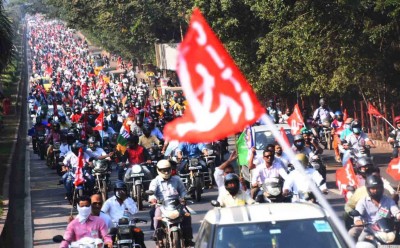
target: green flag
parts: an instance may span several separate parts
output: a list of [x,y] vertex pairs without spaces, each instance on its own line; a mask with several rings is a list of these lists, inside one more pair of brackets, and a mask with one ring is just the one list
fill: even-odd
[[248,164],[248,153],[249,149],[247,147],[245,136],[245,132],[241,132],[243,133],[239,136],[239,138],[236,142],[238,158],[238,165],[243,166],[247,166]]

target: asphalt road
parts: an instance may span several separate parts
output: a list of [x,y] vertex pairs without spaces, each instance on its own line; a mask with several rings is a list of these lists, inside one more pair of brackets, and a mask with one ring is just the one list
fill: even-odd
[[[33,239],[34,247],[59,247],[51,241],[54,235],[63,234],[67,224],[67,218],[70,214],[72,208],[64,198],[65,191],[62,185],[57,185],[59,178],[54,171],[46,167],[45,162],[40,160],[38,156],[32,152],[31,146],[27,147],[30,166],[33,227],[34,232]],[[338,192],[335,183],[335,170],[341,166],[333,163],[333,151],[325,151],[324,160],[328,165],[327,180],[330,193],[326,196],[336,213],[340,216],[343,212],[344,199]],[[192,211],[192,219],[194,234],[195,237],[202,221],[207,211],[212,208],[210,201],[217,198],[217,189],[207,189],[204,194],[202,201],[198,203],[189,204],[189,207]],[[149,224],[138,224],[143,230],[145,234],[145,238],[147,247],[155,247],[154,242],[150,240],[152,233],[150,229],[150,218],[148,214],[148,209],[137,213],[137,217],[149,220]],[[375,159],[381,168],[383,175],[390,155],[387,151],[377,150],[373,151]],[[116,178],[116,172],[114,169],[112,178]]]

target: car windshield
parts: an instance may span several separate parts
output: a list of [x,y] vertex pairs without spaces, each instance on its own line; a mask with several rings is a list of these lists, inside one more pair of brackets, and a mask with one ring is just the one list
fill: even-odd
[[[276,141],[271,131],[267,130],[265,131],[261,131],[255,132],[255,144],[256,150],[264,150],[268,144],[274,144]],[[290,145],[294,144],[293,143],[293,137],[291,133],[290,129],[285,129],[286,134],[288,138]]]
[[270,248],[277,247],[282,248],[301,247],[315,248],[324,247],[342,247],[343,241],[339,241],[328,221],[325,219],[305,219],[303,220],[280,221],[272,222],[228,225],[224,226],[219,226],[216,230],[215,242],[213,247],[223,248],[228,247],[232,248],[245,247],[251,244],[252,247],[259,247]]

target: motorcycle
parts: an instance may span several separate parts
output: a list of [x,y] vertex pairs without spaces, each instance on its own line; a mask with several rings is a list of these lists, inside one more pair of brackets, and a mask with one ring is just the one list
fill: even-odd
[[113,248],[134,248],[132,247],[146,248],[144,241],[144,235],[141,229],[135,226],[138,223],[147,223],[147,221],[142,219],[136,218],[129,220],[129,217],[125,217],[119,219],[118,223],[116,223],[116,227],[111,228],[110,233],[113,238]]
[[60,158],[59,160],[60,152],[60,146],[61,146],[60,142],[55,142],[53,146],[51,154],[47,158],[47,166],[52,169],[56,169],[58,165]]
[[[373,223],[363,223],[364,230],[368,235],[366,236],[364,241],[357,242],[356,247],[364,247],[362,243],[368,243],[373,245],[376,247],[382,247],[397,246],[393,244],[400,244],[399,226],[399,222],[394,220],[393,216],[392,218],[382,218]],[[348,214],[352,217],[361,216],[361,215],[357,210],[353,210]]]
[[205,161],[208,169],[208,175],[206,175],[207,179],[206,177],[205,181],[209,180],[212,184],[212,185],[216,185],[216,183],[213,175],[214,175],[216,164],[216,160],[217,156],[213,156],[212,153],[213,155],[212,151],[211,154],[209,149],[209,154],[208,156],[204,156]]
[[139,164],[136,164],[131,166],[125,173],[124,181],[129,185],[131,184],[131,188],[130,193],[131,197],[136,201],[139,210],[143,210],[143,194],[146,189],[147,189],[152,178],[151,177],[146,171],[145,167],[147,166],[147,163],[143,163]]
[[321,126],[320,133],[320,142],[323,146],[324,144],[324,148],[330,150],[332,149],[332,129],[330,126],[330,122],[328,121],[324,121]]
[[[71,248],[102,248],[104,247],[104,243],[102,239],[99,238],[85,237],[77,241],[73,242],[70,243],[68,247]],[[65,240],[64,239],[63,236],[59,235],[57,235],[53,237],[53,242],[58,243],[60,243]]]
[[[205,174],[209,173],[206,173],[202,172],[202,168],[203,168],[200,164],[200,159],[198,158],[183,158],[183,160],[185,171],[186,171],[190,172],[184,174],[178,173],[178,174],[181,178],[181,179],[187,190],[188,194],[192,196],[193,199],[196,199],[197,203],[201,201],[201,195],[206,181]],[[207,175],[208,181],[209,183],[209,176]]]
[[92,170],[92,173],[95,179],[94,193],[95,192],[97,192],[101,194],[103,201],[105,201],[108,197],[108,189],[110,188],[111,184],[110,178],[111,172],[111,168],[107,160],[99,160],[98,161],[94,161],[94,166]]
[[256,201],[260,203],[264,203],[266,202],[270,203],[275,202],[287,202],[287,199],[282,196],[282,189],[283,183],[281,179],[279,178],[270,178],[267,180],[261,185],[260,190],[256,197]]
[[[155,230],[162,233],[162,239],[156,240],[158,247],[162,248],[166,247],[177,248],[185,247],[181,226],[182,221],[184,216],[189,214],[189,211],[185,211],[185,206],[180,203],[179,199],[169,199],[171,200],[166,200],[159,204],[162,215],[161,226],[159,230]],[[148,190],[145,194],[152,195],[155,192]]]
[[45,138],[46,140],[45,134],[43,131],[42,133],[38,133],[36,136],[37,142],[36,141],[36,146],[37,152],[41,160],[43,160],[45,159],[46,151]]

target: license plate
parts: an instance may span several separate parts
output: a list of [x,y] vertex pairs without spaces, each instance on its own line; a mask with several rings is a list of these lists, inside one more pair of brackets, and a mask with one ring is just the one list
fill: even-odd
[[394,245],[387,244],[383,245],[379,245],[376,247],[381,248],[399,248],[400,246],[400,245]]
[[132,240],[118,240],[118,244],[127,244],[132,243]]
[[144,175],[144,173],[140,173],[136,174],[131,174],[131,177],[143,177]]

